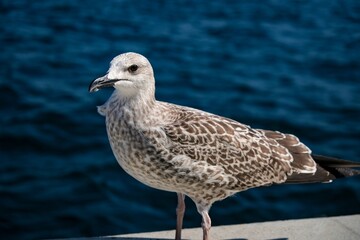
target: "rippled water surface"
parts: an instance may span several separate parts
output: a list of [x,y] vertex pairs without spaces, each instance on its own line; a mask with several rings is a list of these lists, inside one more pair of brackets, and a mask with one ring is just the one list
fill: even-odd
[[[0,2],[0,114],[0,232],[3,239],[33,239],[104,235],[153,230],[173,229],[175,225],[176,194],[151,189],[132,179],[117,165],[108,143],[103,118],[97,114],[95,106],[103,103],[112,91],[108,90],[89,95],[87,91],[88,84],[95,78],[104,74],[111,59],[120,52],[135,51],[148,57],[155,70],[158,99],[197,108],[228,117],[258,128],[271,129],[296,134],[317,153],[341,157],[360,161],[360,1],[153,1],[91,1],[74,1],[70,0],[46,1],[4,0]],[[217,225],[285,219],[340,215],[360,213],[360,177],[324,184],[275,186],[250,190],[213,205],[211,213],[213,225]],[[188,201],[184,227],[200,227],[200,218],[192,202]]]

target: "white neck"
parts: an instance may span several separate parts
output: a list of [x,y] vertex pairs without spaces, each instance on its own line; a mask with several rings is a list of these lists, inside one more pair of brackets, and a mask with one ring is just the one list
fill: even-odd
[[107,111],[113,112],[114,111],[121,115],[125,112],[132,115],[137,118],[141,115],[145,118],[147,114],[149,114],[153,109],[156,102],[154,95],[155,89],[148,89],[145,91],[139,90],[134,94],[129,94],[129,90],[125,93],[116,88],[112,95],[107,102]]

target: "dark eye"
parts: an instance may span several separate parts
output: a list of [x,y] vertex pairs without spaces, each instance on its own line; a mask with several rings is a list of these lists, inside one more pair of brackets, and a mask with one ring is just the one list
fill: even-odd
[[138,68],[138,66],[136,65],[130,65],[132,66],[128,67],[128,71],[132,73],[136,72]]

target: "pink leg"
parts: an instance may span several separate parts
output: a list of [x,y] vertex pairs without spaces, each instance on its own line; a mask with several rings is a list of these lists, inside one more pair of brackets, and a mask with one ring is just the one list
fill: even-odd
[[183,218],[185,210],[185,203],[184,198],[185,200],[185,195],[181,193],[177,193],[178,199],[178,205],[176,210],[177,218],[176,229],[176,233],[175,240],[181,240],[181,234],[183,222]]
[[205,210],[201,212],[202,218],[203,237],[203,240],[209,240],[209,233],[211,226],[211,219],[209,215],[208,216],[208,212],[209,211]]

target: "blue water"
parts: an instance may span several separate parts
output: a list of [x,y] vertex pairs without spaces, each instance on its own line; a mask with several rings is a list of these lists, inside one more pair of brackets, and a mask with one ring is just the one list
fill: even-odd
[[[315,153],[336,156],[360,161],[360,1],[304,1],[133,1],[77,1],[69,0],[47,1],[3,0],[0,4],[0,200],[0,231],[2,239],[29,239],[92,236],[170,229],[175,227],[176,195],[147,187],[128,176],[116,163],[108,143],[103,118],[97,114],[95,106],[101,104],[109,97],[111,89],[92,94],[87,93],[89,82],[106,72],[110,60],[119,53],[133,51],[141,53],[148,57],[155,70],[158,99],[197,108],[231,118],[258,128],[278,130],[298,135]],[[350,178],[326,184],[276,186],[249,190],[214,205],[211,211],[213,225],[255,222],[272,220],[353,214],[360,214],[360,178]],[[198,227],[201,220],[192,202],[188,201],[184,227]]]

